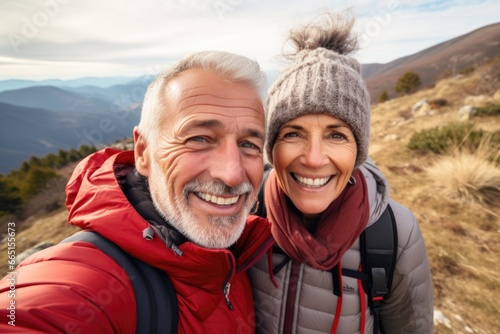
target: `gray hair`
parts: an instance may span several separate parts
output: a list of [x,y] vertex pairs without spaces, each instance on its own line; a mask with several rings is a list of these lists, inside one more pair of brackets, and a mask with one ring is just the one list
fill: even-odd
[[158,124],[160,124],[164,113],[162,95],[168,83],[178,75],[183,72],[192,69],[202,69],[214,72],[222,78],[231,81],[244,83],[255,89],[263,100],[267,83],[266,74],[260,68],[259,64],[255,61],[243,56],[223,51],[202,51],[185,57],[174,63],[156,77],[147,89],[143,103],[140,122],[138,126],[140,134],[145,137],[148,143],[154,144],[156,140],[158,132]]

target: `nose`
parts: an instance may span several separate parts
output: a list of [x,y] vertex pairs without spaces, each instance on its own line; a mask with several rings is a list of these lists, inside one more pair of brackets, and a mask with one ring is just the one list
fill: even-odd
[[237,186],[243,183],[245,179],[245,171],[243,163],[242,154],[239,146],[237,142],[225,142],[220,144],[218,148],[214,151],[213,161],[210,173],[212,178],[221,180],[223,182],[228,186],[233,187]]
[[327,157],[324,153],[322,139],[317,137],[309,139],[307,144],[304,148],[305,152],[303,152],[302,157],[302,163],[310,168],[319,168],[323,166],[327,163]]

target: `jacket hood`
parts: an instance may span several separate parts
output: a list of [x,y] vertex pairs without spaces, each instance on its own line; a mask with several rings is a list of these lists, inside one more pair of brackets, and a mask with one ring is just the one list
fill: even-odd
[[[192,242],[186,241],[177,246],[181,253],[177,253],[172,249],[166,247],[164,240],[156,235],[151,239],[143,236],[143,232],[151,226],[150,222],[140,214],[127,198],[120,184],[120,179],[124,177],[134,169],[134,151],[122,151],[111,149],[106,149],[95,153],[80,162],[74,171],[66,187],[68,217],[69,223],[85,229],[93,230],[116,244],[133,256],[156,267],[162,268],[175,278],[183,280],[182,274],[191,277],[197,276],[200,281],[213,282],[220,279],[220,272],[231,272],[239,266],[246,267],[256,261],[272,243],[272,238],[267,220],[253,216],[249,219],[242,235],[235,245],[229,249],[209,249],[198,246]],[[207,268],[214,269],[207,272]]]
[[380,170],[370,158],[368,158],[363,165],[359,167],[365,177],[368,189],[370,208],[370,216],[368,226],[377,221],[387,207],[389,200],[389,185],[386,178]]

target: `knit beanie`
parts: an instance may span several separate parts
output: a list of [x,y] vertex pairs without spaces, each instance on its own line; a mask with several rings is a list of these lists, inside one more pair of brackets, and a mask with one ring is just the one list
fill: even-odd
[[353,132],[357,145],[357,155],[354,167],[358,167],[367,159],[370,136],[370,97],[360,72],[360,65],[354,58],[324,47],[319,44],[317,48],[300,50],[295,56],[294,61],[288,68],[281,73],[269,89],[267,100],[268,115],[267,120],[267,131],[266,152],[269,162],[273,163],[272,152],[278,132],[283,124],[297,117],[308,114],[317,113],[327,114],[339,118],[348,124]]

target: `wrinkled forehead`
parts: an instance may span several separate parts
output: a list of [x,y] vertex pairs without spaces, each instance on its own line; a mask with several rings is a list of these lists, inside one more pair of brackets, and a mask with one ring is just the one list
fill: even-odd
[[251,90],[243,90],[235,89],[235,87],[214,87],[198,86],[178,92],[179,96],[179,108],[183,109],[199,105],[218,106],[229,108],[244,108],[252,110],[264,114],[262,103],[257,93]]
[[241,109],[249,111],[253,111],[264,116],[263,104],[258,92],[252,87],[242,82],[235,82],[228,80],[222,78],[213,73],[201,70],[190,70],[180,74],[169,82],[165,88],[164,100],[175,110],[179,111],[184,110],[189,110],[196,107],[211,107],[215,108],[220,107],[226,109],[234,109],[235,112]]

